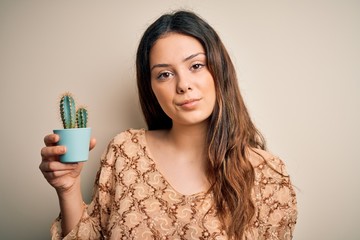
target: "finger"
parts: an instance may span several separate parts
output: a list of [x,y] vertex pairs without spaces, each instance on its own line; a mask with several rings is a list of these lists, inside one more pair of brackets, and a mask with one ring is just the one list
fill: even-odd
[[69,175],[74,171],[72,170],[66,170],[62,171],[58,171],[48,172],[43,172],[44,177],[48,180],[50,181],[56,179],[56,178],[60,178],[64,176]]
[[59,141],[60,137],[56,134],[50,134],[44,137],[44,142],[46,146],[52,146],[57,145],[55,144]]
[[49,158],[56,157],[65,153],[66,151],[66,147],[64,146],[53,146],[49,147],[43,147],[41,150],[41,155],[43,160],[49,160]]
[[90,143],[89,149],[91,150],[95,147],[96,143],[96,139],[95,138],[91,138]]
[[64,164],[58,161],[43,161],[40,165],[39,167],[42,172],[52,172],[61,171],[65,171],[69,170],[72,171],[78,168],[80,166],[76,163],[70,164]]

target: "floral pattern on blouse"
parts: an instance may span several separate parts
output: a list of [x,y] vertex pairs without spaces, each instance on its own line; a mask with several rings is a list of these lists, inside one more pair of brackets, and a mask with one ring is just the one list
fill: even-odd
[[[147,147],[144,129],[137,130],[130,129],[116,136],[110,143],[101,158],[101,166],[96,177],[93,200],[89,205],[84,205],[83,216],[78,224],[64,239],[188,239],[228,239],[226,233],[222,228],[213,205],[213,196],[204,192],[191,195],[182,195],[171,186],[157,169]],[[252,149],[249,153],[249,158],[254,168],[256,178],[252,194],[253,201],[256,208],[256,212],[245,233],[244,239],[291,239],[297,218],[296,197],[284,164],[280,159],[262,150]],[[61,226],[61,215],[53,223],[51,230],[52,239],[62,239]]]

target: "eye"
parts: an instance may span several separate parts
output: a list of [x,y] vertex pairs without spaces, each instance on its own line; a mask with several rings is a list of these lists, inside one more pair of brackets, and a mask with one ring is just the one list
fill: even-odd
[[204,67],[206,65],[199,63],[195,63],[197,64],[193,64],[191,67],[192,70],[198,70]]
[[157,77],[158,80],[164,80],[171,77],[171,76],[174,74],[168,71],[164,72],[161,72]]

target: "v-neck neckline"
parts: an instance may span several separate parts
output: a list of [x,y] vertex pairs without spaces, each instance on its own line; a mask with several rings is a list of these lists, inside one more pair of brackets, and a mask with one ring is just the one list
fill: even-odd
[[195,197],[205,196],[207,193],[207,191],[202,191],[190,194],[184,194],[177,190],[172,185],[167,179],[163,173],[158,169],[157,164],[155,158],[154,158],[150,148],[149,147],[146,137],[146,130],[144,129],[140,129],[141,142],[143,143],[145,153],[148,157],[149,161],[154,165],[154,170],[159,173],[161,177],[171,189],[172,190],[181,197],[188,198],[197,198]]

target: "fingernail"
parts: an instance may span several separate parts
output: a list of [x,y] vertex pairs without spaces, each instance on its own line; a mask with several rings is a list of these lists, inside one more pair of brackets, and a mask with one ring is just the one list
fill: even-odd
[[62,146],[60,149],[61,154],[62,153],[65,153],[66,151],[66,147]]
[[53,138],[54,143],[55,142],[58,142],[59,140],[59,136],[55,134]]

